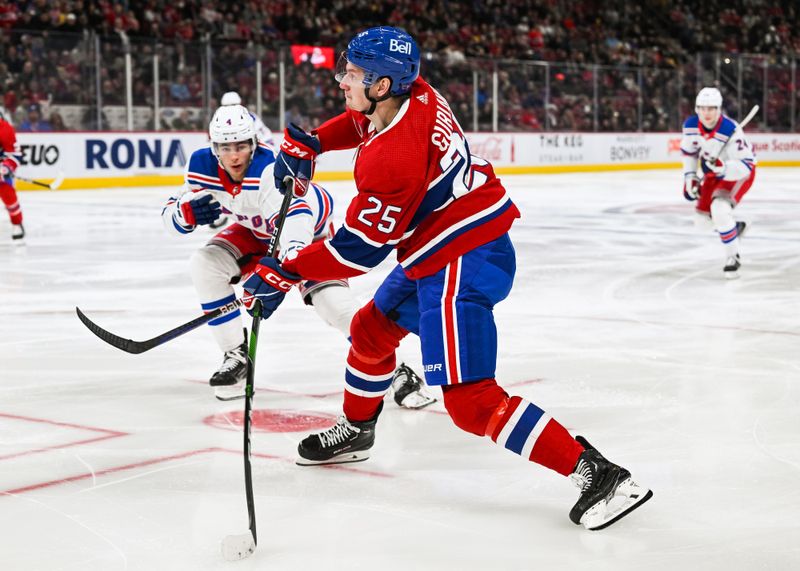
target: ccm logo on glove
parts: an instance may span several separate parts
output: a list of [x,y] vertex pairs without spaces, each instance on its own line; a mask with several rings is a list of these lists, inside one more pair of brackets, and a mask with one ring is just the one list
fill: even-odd
[[287,281],[279,274],[275,272],[269,267],[261,265],[258,265],[255,270],[255,273],[261,277],[263,281],[284,292],[290,291],[296,281]]
[[282,150],[291,155],[300,158],[304,158],[312,153],[308,150],[304,150],[288,141],[284,141],[281,146]]

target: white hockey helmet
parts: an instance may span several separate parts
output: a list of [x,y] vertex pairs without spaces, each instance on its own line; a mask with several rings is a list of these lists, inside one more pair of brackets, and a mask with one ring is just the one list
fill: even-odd
[[714,87],[706,87],[701,89],[696,97],[695,108],[702,107],[714,107],[721,108],[722,104],[722,96],[720,90]]
[[231,91],[223,94],[220,101],[220,105],[224,106],[237,105],[242,105],[242,100],[239,94],[235,91]]
[[257,147],[257,141],[254,122],[248,110],[240,104],[218,107],[212,118],[209,127],[209,136],[213,153],[219,158],[217,145],[224,143],[242,142],[246,141],[251,143],[251,158]]

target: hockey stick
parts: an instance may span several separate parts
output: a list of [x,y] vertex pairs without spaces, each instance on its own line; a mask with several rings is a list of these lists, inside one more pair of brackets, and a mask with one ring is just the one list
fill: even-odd
[[715,164],[722,152],[733,138],[733,134],[735,134],[735,131],[743,129],[753,118],[760,109],[759,105],[756,104],[745,117],[732,134],[729,138],[720,148],[715,157],[714,157],[705,163],[710,164]]
[[[253,305],[252,312],[253,318],[248,346],[248,364],[245,389],[245,405],[243,421],[243,431],[244,435],[243,448],[246,501],[248,511],[249,533],[226,536],[222,541],[221,546],[222,556],[229,561],[234,561],[246,558],[255,551],[257,544],[257,536],[251,461],[251,431],[252,401],[254,393],[254,371],[259,328],[261,319],[262,305],[260,300],[256,299]],[[293,183],[287,183],[287,187],[273,234],[268,249],[268,256],[275,257],[284,221],[293,196]]]
[[248,346],[247,371],[245,389],[245,404],[243,422],[243,431],[244,437],[243,446],[245,489],[249,526],[249,532],[243,534],[229,535],[224,538],[221,543],[221,551],[224,558],[228,561],[234,561],[246,558],[255,551],[257,544],[257,535],[251,460],[251,431],[252,401],[254,393],[254,371],[259,328],[262,308],[261,301],[257,299],[252,307],[253,318]]
[[[244,303],[242,299],[235,299],[234,301],[146,341],[135,341],[131,339],[126,339],[104,329],[92,321],[76,306],[76,312],[79,319],[87,328],[103,341],[123,351],[134,354],[143,353],[185,334],[216,318],[230,313],[236,310]],[[273,256],[278,244],[278,238],[281,232],[293,195],[293,184],[288,183],[287,189],[275,224],[275,228],[269,246],[268,255]]]
[[40,181],[19,176],[15,175],[15,178],[22,181],[52,190],[58,189],[63,182],[64,178],[64,174],[61,170],[57,177],[51,183],[47,183]]
[[76,306],[76,312],[78,317],[85,326],[99,338],[116,348],[132,354],[139,354],[145,352],[185,334],[218,317],[229,314],[239,308],[243,302],[239,298],[228,304],[146,341],[137,341],[123,338],[102,328],[92,321]]

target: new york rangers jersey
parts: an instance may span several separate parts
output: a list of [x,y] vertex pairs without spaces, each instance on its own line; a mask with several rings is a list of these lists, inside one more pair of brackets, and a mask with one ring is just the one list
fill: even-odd
[[[250,229],[256,237],[266,242],[271,238],[283,199],[282,195],[275,189],[273,175],[274,155],[267,146],[259,144],[241,183],[234,182],[222,168],[210,147],[199,149],[192,154],[185,170],[185,184],[179,193],[170,197],[162,211],[162,217],[166,227],[172,234],[186,234],[195,230],[195,226],[186,225],[178,214],[181,203],[191,199],[197,193],[210,193],[221,206],[223,213],[233,215],[237,223]],[[334,201],[328,192],[317,185],[312,185],[312,189],[302,198],[296,198],[292,201],[281,233],[279,246],[282,257],[309,244],[316,238],[328,236]]]
[[710,172],[704,161],[717,157],[726,163],[725,173],[722,179],[732,181],[741,180],[749,177],[756,163],[752,147],[741,129],[738,128],[738,123],[723,114],[712,129],[705,128],[697,115],[692,115],[683,123],[683,135],[681,143],[681,151],[683,156],[684,174],[696,173],[699,161],[704,173]]
[[378,133],[365,115],[349,110],[316,129],[323,152],[357,147],[354,175],[358,193],[349,206],[344,224],[332,239],[310,245],[296,258],[283,265],[286,269],[311,279],[325,279],[355,276],[369,271],[396,249],[398,261],[408,276],[415,279],[433,274],[461,255],[506,233],[519,213],[487,161],[470,154],[463,132],[444,98],[424,80],[418,78],[412,86],[411,93],[389,125]]

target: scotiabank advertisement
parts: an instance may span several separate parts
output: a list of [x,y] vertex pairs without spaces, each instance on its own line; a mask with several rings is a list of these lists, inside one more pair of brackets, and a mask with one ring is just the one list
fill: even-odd
[[[176,185],[181,184],[186,163],[193,151],[208,144],[206,133],[171,132],[167,133],[21,133],[17,135],[23,154],[18,176],[48,182],[63,175],[62,189],[136,186]],[[634,169],[677,168],[681,163],[680,133],[466,133],[471,153],[490,160],[499,174],[545,173]],[[769,134],[747,133],[761,166],[800,166],[800,134]],[[322,181],[352,178],[354,151],[338,151],[324,154],[318,160],[315,178]],[[20,189],[37,188],[22,181],[17,181]]]
[[[472,153],[485,158],[501,169],[507,167],[519,172],[565,172],[573,170],[604,170],[616,168],[670,168],[680,163],[681,159],[680,147],[681,135],[676,133],[468,133],[467,138]],[[800,166],[800,134],[769,134],[747,133],[747,137],[753,146],[760,163],[766,165]]]

